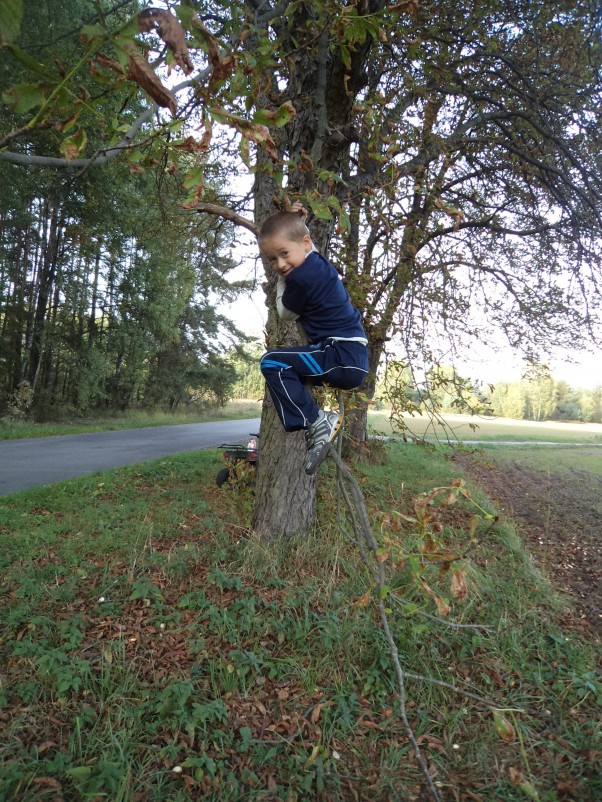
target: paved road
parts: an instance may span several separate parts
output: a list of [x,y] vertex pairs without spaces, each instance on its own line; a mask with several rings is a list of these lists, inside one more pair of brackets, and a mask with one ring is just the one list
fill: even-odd
[[196,424],[189,424],[107,432],[0,441],[0,496],[34,487],[70,479],[88,474],[155,459],[172,454],[217,447],[225,442],[247,442],[249,433],[259,431],[260,419],[241,420]]

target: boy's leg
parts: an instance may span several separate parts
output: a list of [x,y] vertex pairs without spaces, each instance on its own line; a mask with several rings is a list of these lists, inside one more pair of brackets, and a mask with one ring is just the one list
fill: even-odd
[[345,390],[359,387],[365,380],[368,373],[368,348],[359,342],[335,340],[327,340],[310,351],[313,358],[321,367],[321,373],[315,377],[321,382],[336,388]]
[[[350,389],[362,384],[368,372],[367,347],[360,343],[344,341],[329,340],[311,349],[311,355],[315,362],[320,365],[320,373],[315,376],[322,382],[341,389]],[[340,415],[334,412],[325,412],[321,410],[318,418],[310,427],[306,435],[308,446],[308,452],[305,464],[305,472],[310,475],[314,474],[327,455],[341,424]]]
[[310,377],[314,376],[319,366],[308,357],[309,346],[274,349],[265,353],[260,360],[260,368],[268,386],[277,413],[286,431],[290,432],[308,428],[318,417],[319,409],[306,384]]
[[305,383],[312,378],[318,384],[326,383],[342,389],[349,389],[360,385],[364,380],[368,371],[367,348],[360,344],[341,341],[328,341],[320,345],[275,349],[263,355],[260,365],[277,412],[287,432],[307,428],[308,454],[305,465],[306,474],[312,475],[327,455],[330,445],[340,426],[339,414],[325,411],[319,410]]

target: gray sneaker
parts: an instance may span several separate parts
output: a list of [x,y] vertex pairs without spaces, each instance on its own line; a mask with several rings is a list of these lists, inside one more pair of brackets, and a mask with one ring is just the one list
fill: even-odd
[[306,432],[307,447],[308,451],[305,466],[305,471],[307,475],[313,475],[319,466],[324,460],[328,454],[330,446],[336,435],[341,425],[341,421],[338,413],[334,412],[325,412],[321,410],[315,422],[309,428]]

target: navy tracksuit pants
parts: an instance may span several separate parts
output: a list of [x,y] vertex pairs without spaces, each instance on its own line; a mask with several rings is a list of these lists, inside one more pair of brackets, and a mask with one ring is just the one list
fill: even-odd
[[359,342],[328,339],[320,343],[297,347],[289,347],[270,350],[261,357],[260,366],[278,415],[286,431],[290,432],[308,428],[317,418],[319,409],[310,391],[310,386],[326,384],[339,389],[352,389],[362,384],[368,374],[368,348]]

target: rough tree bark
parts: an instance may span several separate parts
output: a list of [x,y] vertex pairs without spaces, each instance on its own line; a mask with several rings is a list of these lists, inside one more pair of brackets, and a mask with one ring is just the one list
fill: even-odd
[[[306,476],[303,469],[305,448],[304,432],[285,433],[266,388],[264,399],[260,432],[260,454],[255,491],[255,505],[252,525],[255,531],[265,538],[287,537],[296,534],[306,534],[313,524],[315,517],[315,478]],[[279,319],[275,309],[276,273],[266,264],[268,319],[266,327],[266,346],[291,345],[296,343],[296,327]],[[271,214],[277,210],[273,201],[277,188],[265,173],[258,170],[254,186],[255,216],[258,225]]]

